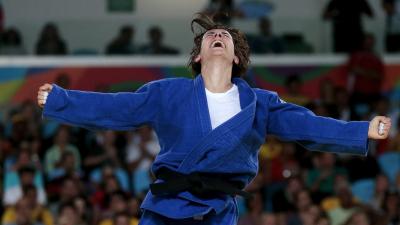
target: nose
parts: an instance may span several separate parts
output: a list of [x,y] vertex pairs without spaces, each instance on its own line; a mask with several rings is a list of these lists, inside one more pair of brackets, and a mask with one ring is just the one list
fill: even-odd
[[215,37],[220,37],[221,39],[222,35],[222,32],[216,32],[215,35]]

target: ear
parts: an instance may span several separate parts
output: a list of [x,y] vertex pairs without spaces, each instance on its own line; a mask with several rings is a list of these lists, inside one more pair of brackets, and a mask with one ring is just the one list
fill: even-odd
[[239,63],[239,58],[236,56],[234,56],[234,62],[237,66]]
[[201,61],[201,57],[202,56],[198,55],[194,58],[194,62],[199,63]]

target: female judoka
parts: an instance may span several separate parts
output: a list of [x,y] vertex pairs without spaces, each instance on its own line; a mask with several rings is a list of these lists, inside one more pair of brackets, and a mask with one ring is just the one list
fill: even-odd
[[[146,124],[152,127],[158,136],[161,149],[152,166],[152,171],[158,179],[151,187],[141,206],[143,213],[140,225],[178,225],[183,224],[222,225],[233,225],[237,223],[238,217],[236,194],[249,198],[249,194],[241,190],[254,178],[258,169],[258,150],[267,134],[272,134],[288,141],[296,141],[311,150],[322,150],[332,152],[366,155],[368,150],[368,139],[382,139],[387,138],[391,123],[389,118],[378,116],[370,121],[347,122],[318,116],[305,108],[282,101],[275,92],[250,87],[241,77],[245,72],[249,63],[249,48],[244,35],[239,30],[215,23],[207,17],[200,15],[192,21],[192,32],[195,25],[203,29],[196,34],[189,64],[196,75],[194,79],[178,78],[160,80],[148,83],[133,93],[98,93],[63,89],[55,85],[45,84],[38,89],[38,104],[43,107],[43,116],[64,123],[94,129],[129,130]],[[378,129],[380,123],[385,126]]]

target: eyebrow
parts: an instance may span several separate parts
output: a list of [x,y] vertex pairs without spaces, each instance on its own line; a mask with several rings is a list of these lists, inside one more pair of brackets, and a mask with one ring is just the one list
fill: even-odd
[[[221,33],[225,35],[233,36],[227,31],[222,31]],[[210,34],[214,34],[216,32],[214,31],[207,31],[206,30],[205,35],[208,34],[206,35]]]

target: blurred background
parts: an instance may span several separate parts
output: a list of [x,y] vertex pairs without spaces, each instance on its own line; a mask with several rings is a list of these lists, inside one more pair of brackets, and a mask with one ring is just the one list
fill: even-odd
[[44,83],[55,83],[64,88],[104,92],[133,91],[148,81],[171,77],[193,77],[186,65],[193,43],[190,22],[195,13],[227,13],[229,17],[219,17],[219,21],[240,29],[246,34],[252,52],[251,67],[245,77],[250,85],[275,91],[286,101],[305,106],[319,115],[345,120],[368,120],[377,115],[391,116],[393,126],[389,140],[371,141],[368,157],[312,152],[295,143],[284,142],[273,136],[265,137],[266,143],[259,149],[260,172],[247,189],[256,195],[251,201],[238,198],[240,216],[239,225],[400,225],[400,122],[399,118],[400,86],[400,0],[162,0],[34,0],[0,0],[0,201],[1,224],[16,225],[136,225],[140,217],[139,206],[153,178],[150,167],[160,148],[155,134],[149,126],[127,132],[93,131],[67,126],[43,119],[35,101],[38,87]]

